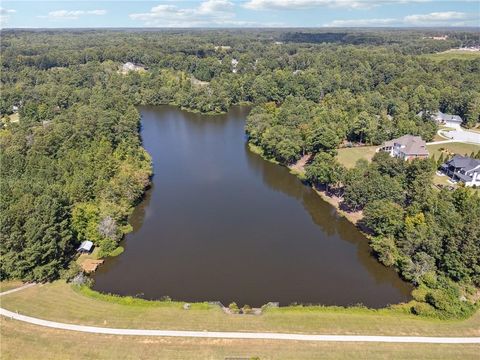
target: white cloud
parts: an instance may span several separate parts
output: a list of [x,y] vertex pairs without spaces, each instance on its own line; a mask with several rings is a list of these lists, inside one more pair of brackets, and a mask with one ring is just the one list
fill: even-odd
[[248,0],[244,5],[245,8],[256,10],[275,10],[273,9],[288,10],[305,9],[317,7],[339,7],[353,9],[364,9],[386,4],[400,4],[424,2],[429,2],[433,0]]
[[0,27],[2,27],[7,24],[9,19],[12,14],[16,13],[16,10],[12,9],[7,9],[0,7]]
[[2,8],[0,6],[0,15],[6,15],[14,13],[16,13],[16,10],[12,9],[8,9]]
[[398,20],[394,18],[385,18],[381,19],[359,19],[339,20],[335,20],[329,23],[324,26],[333,27],[364,27],[377,26],[381,27],[382,26],[386,26],[394,24],[398,22]]
[[[174,27],[229,26],[259,26],[263,25],[254,22],[235,20],[234,3],[228,0],[205,0],[195,7],[179,7],[175,5],[167,4],[162,4],[151,8],[149,12],[141,13],[133,13],[128,16],[133,20],[141,21],[147,26]],[[265,27],[272,24],[263,24]]]
[[467,13],[451,11],[446,12],[434,12],[427,14],[423,14],[411,15],[404,17],[404,22],[412,24],[419,24],[419,25],[427,23],[439,23],[448,22],[454,20],[465,20],[469,19],[469,15]]
[[92,15],[97,16],[105,15],[108,11],[99,9],[97,10],[58,10],[49,12],[48,15],[40,15],[37,17],[44,18],[48,18],[54,20],[74,20],[78,19],[82,16]]
[[449,11],[447,12],[435,12],[427,14],[415,14],[406,16],[402,18],[361,19],[335,20],[323,26],[332,27],[358,27],[381,26],[432,26],[470,26],[478,24],[479,18],[479,14],[471,14],[460,12]]

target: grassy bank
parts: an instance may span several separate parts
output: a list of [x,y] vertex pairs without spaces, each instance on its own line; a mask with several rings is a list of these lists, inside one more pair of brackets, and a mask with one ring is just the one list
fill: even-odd
[[466,360],[478,358],[478,345],[411,344],[325,343],[285,341],[175,338],[119,336],[92,334],[84,334],[38,327],[3,318],[1,329],[2,360],[21,359],[25,360],[34,359],[168,359],[174,360],[183,359],[196,359],[257,358],[262,360],[271,359],[344,359],[348,358],[365,359],[446,359],[461,358]]
[[251,331],[332,334],[410,335],[441,336],[480,336],[480,312],[463,321],[444,321],[417,317],[408,313],[403,309],[386,309],[374,310],[362,308],[322,307],[321,306],[273,308],[266,310],[262,316],[244,315],[227,315],[219,307],[203,304],[193,305],[190,310],[184,310],[181,302],[153,302],[140,300],[136,301],[99,295],[93,292],[78,291],[62,281],[33,287],[2,297],[1,304],[4,308],[31,316],[62,322],[86,325],[125,328],[165,329],[178,330]]

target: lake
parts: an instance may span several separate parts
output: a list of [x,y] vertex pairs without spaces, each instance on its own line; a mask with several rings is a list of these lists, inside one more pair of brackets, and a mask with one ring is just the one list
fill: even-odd
[[130,220],[134,230],[122,241],[126,251],[118,257],[107,259],[94,275],[94,290],[155,300],[165,296],[184,301],[219,301],[226,305],[234,301],[241,305],[260,306],[270,301],[286,306],[292,303],[336,305],[352,305],[361,303],[374,308],[409,300],[411,287],[400,279],[394,271],[379,264],[369,251],[368,240],[349,222],[336,214],[334,209],[284,167],[267,162],[249,150],[244,130],[248,107],[235,107],[226,115],[211,116],[189,113],[170,106],[141,107],[142,121],[141,134],[144,146],[152,157],[155,175],[143,201],[137,206]]

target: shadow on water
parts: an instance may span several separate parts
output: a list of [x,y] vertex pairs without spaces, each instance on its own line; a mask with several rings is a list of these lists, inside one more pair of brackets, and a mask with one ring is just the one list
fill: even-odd
[[249,166],[261,175],[264,183],[271,188],[279,191],[299,201],[304,207],[311,217],[312,221],[322,229],[330,238],[334,236],[342,241],[346,241],[357,247],[357,258],[375,279],[377,283],[390,283],[397,287],[399,291],[409,293],[412,289],[403,282],[398,280],[398,274],[391,268],[387,268],[378,262],[374,257],[368,244],[368,240],[356,227],[343,217],[339,216],[334,207],[321,199],[312,188],[302,183],[303,187],[297,184],[302,182],[286,168],[266,161],[256,154],[250,151],[246,143],[244,149]]
[[141,295],[147,298],[156,299],[166,296],[185,301],[220,301],[225,304],[235,301],[240,304],[258,306],[270,301],[278,301],[282,305],[293,303],[317,303],[329,305],[349,305],[361,303],[371,307],[379,307],[409,299],[410,286],[401,280],[393,270],[385,268],[370,255],[367,239],[351,223],[337,215],[333,207],[326,203],[310,188],[304,185],[285,168],[268,162],[248,150],[244,133],[244,125],[249,109],[236,106],[228,114],[217,116],[206,116],[184,112],[169,106],[140,108],[142,115],[142,137],[146,150],[152,155],[154,170],[153,184],[130,218],[133,230],[124,241],[125,252],[116,258],[108,259],[94,276],[96,290],[124,295]]

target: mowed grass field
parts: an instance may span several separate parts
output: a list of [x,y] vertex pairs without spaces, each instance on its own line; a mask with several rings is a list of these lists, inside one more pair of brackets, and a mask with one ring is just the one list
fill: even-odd
[[427,145],[431,157],[433,156],[438,160],[443,151],[445,157],[447,153],[454,154],[465,155],[469,156],[473,151],[476,154],[480,149],[480,145],[474,144],[469,144],[457,142],[449,143],[431,145]]
[[18,280],[12,280],[10,281],[0,281],[0,292],[4,292],[21,286],[23,285],[23,282],[22,282]]
[[337,160],[347,168],[353,168],[358,160],[363,159],[368,160],[366,161],[371,161],[376,152],[377,146],[361,146],[363,147],[342,148],[338,150]]
[[1,326],[1,360],[20,359],[24,360],[51,359],[89,359],[199,359],[296,359],[409,359],[478,359],[478,345],[407,344],[316,342],[249,340],[212,339],[118,336],[80,333],[44,328],[7,319],[2,319]]
[[397,335],[454,336],[480,336],[480,311],[465,321],[444,321],[417,317],[407,313],[402,309],[380,309],[320,307],[321,306],[273,308],[266,310],[261,316],[247,315],[227,315],[219,307],[206,304],[192,304],[191,310],[183,310],[183,302],[170,302],[148,301],[137,303],[122,299],[115,300],[110,297],[104,297],[93,294],[88,296],[62,281],[33,287],[1,297],[1,307],[23,314],[49,320],[68,323],[106,327],[183,330],[239,331],[332,334]]
[[450,51],[440,52],[440,53],[420,55],[420,56],[436,61],[453,60],[451,59],[464,60],[469,60],[480,59],[480,51],[472,52],[473,51],[452,50],[448,50]]

